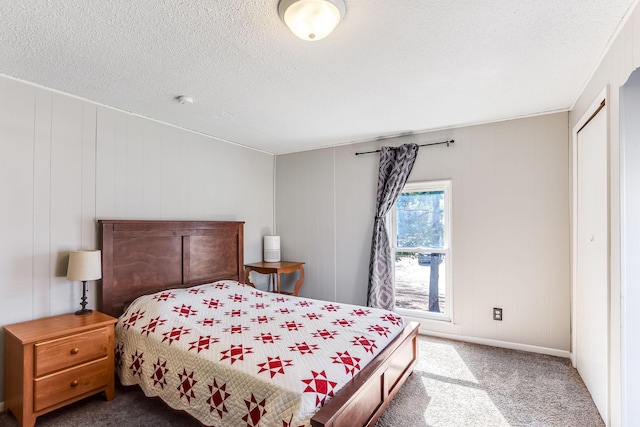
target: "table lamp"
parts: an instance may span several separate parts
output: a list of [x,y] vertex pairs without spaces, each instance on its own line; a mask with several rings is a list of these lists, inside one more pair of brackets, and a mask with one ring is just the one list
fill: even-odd
[[87,280],[97,280],[101,278],[101,250],[93,250],[91,251],[74,251],[70,252],[67,274],[67,279],[73,281],[82,281],[83,285],[83,293],[81,305],[82,309],[75,312],[76,315],[82,315],[92,313],[92,310],[86,308],[87,302]]

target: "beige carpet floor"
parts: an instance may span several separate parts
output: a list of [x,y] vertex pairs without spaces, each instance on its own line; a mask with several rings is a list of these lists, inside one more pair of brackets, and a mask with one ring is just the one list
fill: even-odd
[[[597,427],[604,425],[584,384],[567,359],[427,337],[420,337],[420,360],[415,370],[378,422],[376,427],[460,427],[528,426]],[[116,388],[116,399],[107,403],[102,396],[97,395],[38,418],[36,427],[125,426],[199,426],[200,424],[185,414],[171,410],[157,399],[147,399],[137,387],[120,387]],[[3,412],[0,416],[0,427],[17,427],[18,423],[12,415]]]
[[568,359],[454,341],[422,337],[420,341],[420,360],[413,373],[378,422],[377,427],[411,426],[416,427],[436,426],[449,427],[466,426],[517,426],[598,427],[604,424],[582,380]]

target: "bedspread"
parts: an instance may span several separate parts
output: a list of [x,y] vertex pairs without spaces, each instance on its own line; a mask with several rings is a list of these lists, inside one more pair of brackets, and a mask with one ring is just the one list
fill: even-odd
[[185,289],[168,290],[138,298],[128,308],[116,324],[116,369],[122,383],[126,385],[139,384],[147,396],[158,396],[175,409],[184,410],[207,426],[277,426],[289,427],[308,426],[314,413],[349,381],[403,329],[403,320],[390,311],[269,293],[232,281],[222,281]]

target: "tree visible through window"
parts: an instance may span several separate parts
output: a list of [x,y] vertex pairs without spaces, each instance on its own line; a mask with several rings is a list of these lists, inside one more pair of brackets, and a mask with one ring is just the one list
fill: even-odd
[[450,215],[450,181],[437,181],[439,182],[416,183],[407,184],[397,201],[393,211],[393,234],[392,238],[395,261],[396,308],[402,310],[412,310],[414,314],[440,318],[449,318],[450,302],[447,270],[450,247],[449,243]]

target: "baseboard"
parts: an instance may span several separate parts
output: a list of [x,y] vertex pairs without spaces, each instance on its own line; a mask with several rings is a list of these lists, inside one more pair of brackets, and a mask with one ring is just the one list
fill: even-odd
[[556,349],[511,342],[481,338],[472,337],[436,332],[420,330],[420,334],[435,337],[478,344],[523,351],[548,355],[570,359],[571,355],[570,351]]

